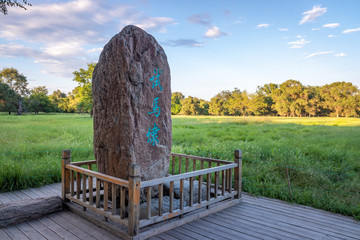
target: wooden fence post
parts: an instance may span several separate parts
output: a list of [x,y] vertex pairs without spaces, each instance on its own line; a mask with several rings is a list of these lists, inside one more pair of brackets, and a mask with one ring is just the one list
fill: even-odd
[[71,158],[71,151],[69,150],[63,150],[62,153],[62,199],[63,201],[67,201],[66,196],[67,193],[70,193],[70,172],[66,167],[67,164],[70,164]]
[[138,164],[131,164],[129,167],[129,206],[128,227],[128,234],[131,236],[135,236],[139,234],[140,230],[139,224],[140,212],[140,168]]
[[235,168],[234,177],[234,183],[235,191],[237,191],[237,196],[236,194],[235,198],[239,199],[241,198],[242,186],[242,151],[239,149],[238,149],[234,151],[235,158],[234,162],[237,163],[237,167]]

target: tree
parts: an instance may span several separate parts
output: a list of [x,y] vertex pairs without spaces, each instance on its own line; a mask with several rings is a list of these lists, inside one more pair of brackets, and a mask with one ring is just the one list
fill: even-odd
[[40,112],[50,112],[54,110],[54,107],[49,98],[47,95],[48,91],[45,86],[39,86],[39,87],[32,88],[30,97],[26,99],[26,105],[29,111],[33,111],[36,114]]
[[92,76],[96,63],[89,63],[87,64],[88,68],[86,69],[80,68],[79,71],[74,71],[73,73],[75,77],[74,77],[73,81],[77,82],[78,84],[77,90],[75,96],[76,99],[77,97],[77,105],[76,109],[80,112],[92,112]]
[[0,111],[4,111],[10,113],[16,111],[17,107],[16,109],[18,98],[20,97],[14,90],[9,87],[9,85],[0,82]]
[[185,96],[180,92],[173,92],[171,98],[171,114],[176,115],[180,113],[182,106],[181,102],[185,99]]
[[17,69],[13,68],[4,68],[0,73],[0,81],[9,85],[11,89],[13,89],[17,94],[22,96],[18,98],[18,105],[17,103],[18,111],[18,115],[21,115],[23,110],[22,97],[24,97],[28,92],[27,86],[28,84],[26,77],[22,74],[19,73]]
[[290,79],[280,85],[280,88],[274,90],[273,93],[275,104],[275,108],[280,115],[285,116],[301,116],[304,110],[306,103],[303,98],[303,94],[304,88],[302,84],[298,81]]
[[223,116],[225,115],[229,115],[229,101],[231,97],[232,93],[229,91],[222,91],[215,96],[216,97],[211,98],[209,105],[209,113],[212,115],[219,115]]
[[49,98],[51,102],[55,107],[55,111],[58,112],[68,112],[68,105],[69,101],[66,94],[60,91],[61,90],[55,90],[52,95],[49,96]]
[[359,91],[352,83],[348,82],[333,82],[335,83],[325,85],[321,88],[320,92],[323,99],[324,99],[323,104],[324,108],[328,109],[334,114],[338,117],[341,116],[345,116],[347,117],[356,114],[357,103],[356,99],[356,95]]
[[270,83],[265,85],[261,87],[258,87],[256,93],[257,97],[257,101],[259,101],[263,102],[264,105],[262,110],[262,114],[265,115],[274,115],[278,112],[275,110],[274,101],[274,92],[279,88],[278,84]]
[[26,0],[22,0],[23,2],[23,4],[20,3],[16,0],[0,0],[0,11],[5,15],[9,14],[8,13],[7,7],[12,7],[14,6],[19,7],[25,10],[27,10],[26,6],[33,6]]

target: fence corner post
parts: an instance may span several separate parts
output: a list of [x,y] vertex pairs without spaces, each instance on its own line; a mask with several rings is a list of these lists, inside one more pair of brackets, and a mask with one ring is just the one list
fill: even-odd
[[135,236],[139,234],[140,230],[139,222],[140,220],[140,178],[140,168],[138,164],[130,164],[129,169],[129,206],[128,227],[128,234],[131,236]]
[[235,169],[234,178],[235,184],[234,182],[235,191],[237,191],[237,196],[236,194],[235,198],[239,199],[241,198],[242,188],[242,152],[240,149],[236,149],[234,153],[235,158],[234,162],[237,163],[237,167]]
[[67,164],[70,164],[71,160],[71,150],[63,150],[62,153],[62,192],[62,200],[65,201],[66,201],[66,194],[69,193],[70,193],[70,172],[66,167]]

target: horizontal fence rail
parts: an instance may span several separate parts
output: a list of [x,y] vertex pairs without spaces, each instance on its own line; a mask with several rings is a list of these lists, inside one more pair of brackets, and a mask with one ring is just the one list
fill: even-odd
[[192,212],[201,209],[205,209],[214,204],[224,201],[237,200],[241,198],[241,173],[242,163],[240,150],[236,150],[234,162],[217,159],[172,153],[170,174],[166,177],[144,181],[140,181],[140,167],[136,164],[130,164],[129,169],[129,179],[125,180],[91,170],[96,164],[95,160],[76,162],[70,162],[71,155],[70,150],[63,150],[62,155],[62,197],[64,201],[71,201],[83,207],[84,211],[88,209],[102,215],[106,220],[110,219],[127,227],[129,236],[138,236],[141,228]]

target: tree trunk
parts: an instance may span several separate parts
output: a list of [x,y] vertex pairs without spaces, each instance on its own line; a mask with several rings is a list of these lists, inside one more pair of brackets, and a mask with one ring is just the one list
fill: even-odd
[[23,111],[22,99],[21,96],[18,100],[18,110],[17,114],[20,115],[21,115]]

